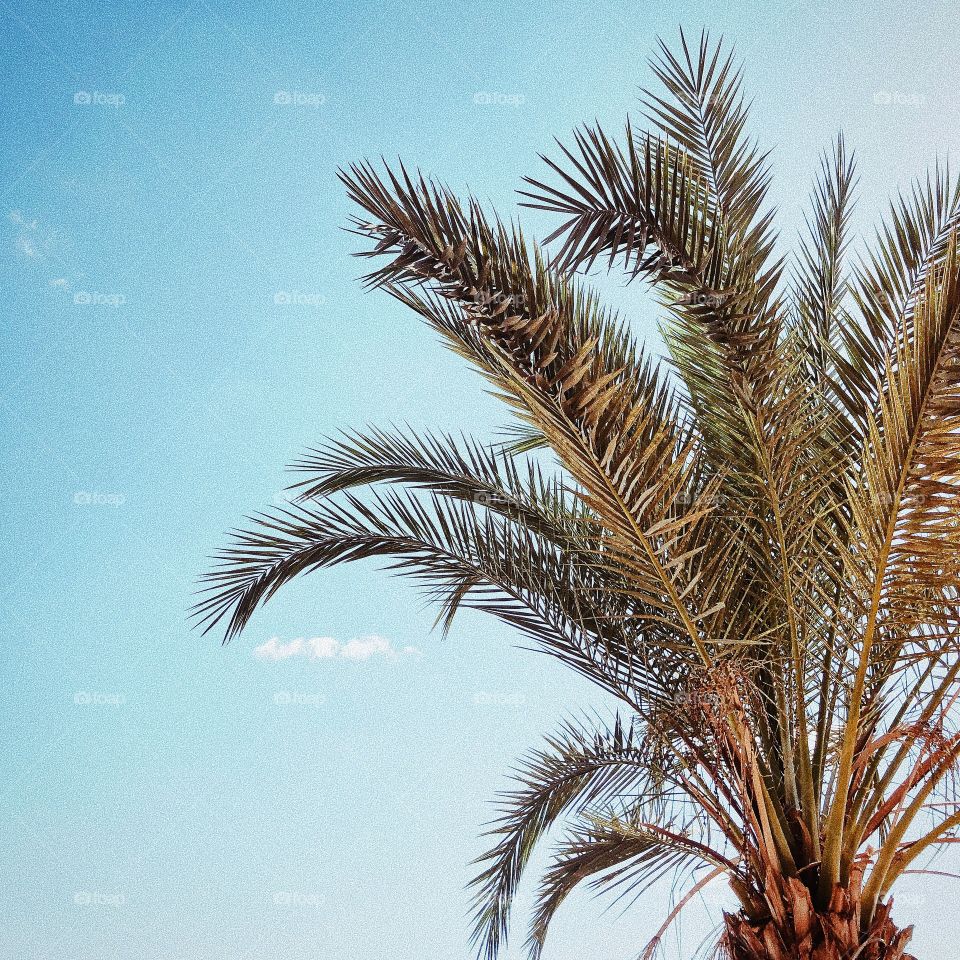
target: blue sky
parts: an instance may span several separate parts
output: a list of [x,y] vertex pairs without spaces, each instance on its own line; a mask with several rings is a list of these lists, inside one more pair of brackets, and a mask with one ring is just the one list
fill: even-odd
[[[0,282],[5,308],[0,355],[2,581],[0,847],[1,957],[299,960],[303,958],[434,960],[468,957],[465,882],[510,763],[570,714],[601,703],[591,691],[547,660],[519,650],[506,629],[467,615],[445,642],[430,633],[432,614],[408,587],[363,564],[295,583],[258,615],[245,637],[227,648],[189,631],[185,618],[195,577],[230,525],[281,495],[284,463],[336,428],[403,421],[489,435],[504,419],[471,374],[386,297],[361,292],[336,167],[366,156],[398,156],[513,213],[521,175],[540,170],[537,153],[593,117],[615,130],[632,110],[655,37],[706,24],[739,43],[755,99],[754,128],[771,148],[785,239],[792,239],[820,150],[841,127],[858,150],[863,188],[858,224],[869,229],[892,192],[960,143],[956,10],[948,3],[719,2],[467,3],[92,4],[0,1],[2,36]],[[668,891],[657,888],[629,915],[577,896],[561,914],[544,960],[603,959],[632,958],[665,913]],[[960,917],[943,915],[936,897],[907,888],[899,912],[918,921],[916,953],[936,957],[960,935]],[[722,891],[707,895],[667,954],[689,958],[723,901]],[[654,339],[656,316],[639,291],[604,282],[614,300],[634,310],[638,332]]]

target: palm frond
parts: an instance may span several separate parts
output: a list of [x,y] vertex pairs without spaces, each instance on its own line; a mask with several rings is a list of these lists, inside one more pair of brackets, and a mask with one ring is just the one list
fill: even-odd
[[669,390],[615,317],[600,308],[595,299],[527,253],[522,235],[488,223],[475,203],[467,215],[452,195],[436,186],[387,173],[389,187],[368,167],[357,167],[345,178],[352,196],[377,220],[358,223],[359,232],[379,240],[367,256],[392,256],[391,261],[368,277],[370,283],[382,285],[440,330],[456,350],[481,369],[521,418],[542,433],[576,482],[581,496],[619,543],[617,560],[635,572],[646,603],[659,604],[705,663],[711,659],[697,624],[711,606],[691,610],[680,596],[687,587],[664,554],[663,543],[673,545],[704,516],[703,501],[689,496],[696,463],[690,456],[688,432]]
[[658,880],[685,867],[698,866],[702,861],[696,853],[681,849],[650,834],[626,836],[618,830],[600,825],[586,824],[565,838],[544,877],[539,890],[527,941],[527,947],[531,960],[539,960],[546,942],[547,933],[554,916],[573,889],[587,881],[596,889],[622,885],[629,886],[634,897],[638,896]]
[[570,170],[545,156],[541,158],[560,179],[560,187],[526,177],[530,189],[521,191],[525,206],[558,214],[566,219],[544,242],[563,237],[563,242],[553,261],[557,268],[567,272],[579,269],[589,270],[598,258],[605,257],[610,265],[622,258],[631,275],[669,283],[708,297],[712,288],[724,282],[723,236],[720,222],[713,217],[708,190],[689,157],[669,141],[646,139],[639,143],[628,123],[625,151],[597,127],[575,131],[572,149],[559,144]]
[[742,91],[742,67],[737,63],[734,50],[724,53],[723,41],[713,44],[707,31],[702,32],[695,54],[681,30],[680,54],[674,54],[663,40],[659,41],[659,54],[650,61],[653,72],[663,84],[665,96],[647,89],[642,94],[648,117],[667,138],[680,145],[695,164],[697,172],[707,183],[725,233],[731,237],[744,236],[748,246],[755,250],[768,246],[770,216],[759,217],[769,186],[770,175],[766,156],[746,132],[749,108]]
[[588,536],[597,526],[575,496],[555,476],[547,480],[537,462],[529,460],[522,466],[499,446],[480,444],[467,437],[455,438],[423,431],[370,429],[345,434],[309,450],[292,465],[292,470],[306,476],[289,488],[299,503],[324,499],[342,491],[377,484],[402,484],[450,498],[477,503],[510,518],[548,537],[553,534],[568,543],[578,523],[583,536]]
[[957,227],[960,214],[960,180],[952,176],[949,165],[937,165],[924,179],[915,181],[907,194],[895,199],[886,221],[878,229],[876,247],[856,269],[851,289],[859,313],[838,316],[838,348],[834,358],[837,365],[836,386],[852,418],[864,428],[868,417],[876,416],[886,357],[922,291],[926,275],[935,264],[942,261],[951,232]]
[[831,346],[837,337],[837,318],[849,293],[850,281],[845,269],[845,258],[851,242],[850,226],[854,208],[857,177],[854,155],[847,150],[845,139],[839,135],[830,154],[824,154],[821,160],[821,169],[812,194],[812,209],[806,218],[807,236],[802,238],[794,280],[794,302],[798,315],[798,329],[816,375],[824,379],[830,375]]
[[[960,408],[956,374],[960,328],[960,291],[958,276],[956,235],[950,238],[944,259],[927,271],[923,289],[903,318],[884,361],[885,375],[879,397],[880,417],[867,419],[867,446],[860,489],[851,499],[854,521],[868,564],[856,587],[862,593],[866,622],[851,693],[836,793],[831,809],[831,846],[823,877],[837,877],[842,833],[840,818],[845,815],[856,742],[862,737],[861,722],[868,677],[880,667],[880,684],[888,677],[891,665],[898,660],[913,626],[927,622],[949,636],[958,621],[957,591],[960,569],[953,561],[956,553],[957,466],[954,439]],[[950,543],[947,553],[937,548]]]
[[[225,622],[227,639],[244,629],[257,608],[292,579],[323,567],[370,558],[389,559],[389,568],[418,581],[441,610],[440,619],[447,629],[458,610],[468,607],[488,612],[532,639],[536,645],[636,707],[644,698],[656,702],[670,696],[670,685],[689,662],[683,650],[673,647],[658,618],[640,604],[626,605],[620,593],[606,588],[583,562],[542,537],[483,506],[401,491],[388,491],[365,502],[350,494],[316,505],[291,507],[255,517],[256,526],[234,533],[233,544],[218,555],[219,564],[204,579],[203,594],[193,613],[207,631]],[[650,644],[663,647],[659,671],[638,671],[639,666],[650,662]]]
[[477,888],[474,899],[475,917],[473,940],[484,955],[492,960],[506,944],[510,907],[524,871],[537,844],[563,816],[578,813],[628,792],[636,794],[646,782],[662,790],[648,741],[637,723],[616,718],[610,727],[595,730],[568,723],[541,748],[526,760],[516,775],[521,787],[506,796],[503,815],[491,833],[498,841],[477,863],[487,864],[472,883]]

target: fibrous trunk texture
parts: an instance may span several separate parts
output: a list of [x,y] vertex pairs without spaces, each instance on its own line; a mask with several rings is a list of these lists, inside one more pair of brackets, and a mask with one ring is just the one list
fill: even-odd
[[906,950],[913,928],[898,929],[890,919],[892,900],[880,905],[866,930],[861,928],[860,889],[857,877],[847,889],[837,885],[826,911],[815,911],[808,888],[797,879],[782,878],[768,881],[764,905],[769,915],[751,918],[744,913],[725,915],[725,932],[722,947],[729,960],[916,960]]

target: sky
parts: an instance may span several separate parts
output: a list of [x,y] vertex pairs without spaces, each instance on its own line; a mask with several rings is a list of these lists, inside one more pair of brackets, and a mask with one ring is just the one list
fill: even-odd
[[[858,151],[862,189],[856,224],[869,233],[893,193],[960,145],[957,17],[952,3],[826,2],[458,2],[104,3],[1,0],[0,288],[5,306],[0,334],[0,628],[2,758],[0,762],[0,957],[21,960],[306,960],[452,960],[469,957],[467,880],[512,764],[567,717],[609,705],[492,620],[466,615],[442,641],[420,596],[369,563],[339,568],[288,586],[229,647],[191,631],[186,616],[197,574],[241,517],[283,499],[284,464],[337,429],[405,422],[490,437],[506,421],[477,378],[387,296],[362,292],[337,167],[365,157],[398,157],[514,216],[522,176],[543,171],[537,155],[586,120],[618,130],[628,114],[639,119],[638,86],[651,80],[645,61],[657,39],[707,26],[739,45],[754,103],[752,128],[770,149],[785,244],[793,243],[819,153],[841,128]],[[669,891],[658,886],[629,911],[576,894],[559,914],[543,960],[633,959],[667,912]],[[960,917],[918,885],[897,897],[899,922],[917,921],[916,954],[944,958],[960,933]],[[709,888],[664,948],[668,958],[689,958],[717,920],[726,894]],[[640,289],[597,279],[655,348],[657,315]],[[518,958],[531,885],[524,888],[508,960]],[[547,224],[523,214],[537,235]]]

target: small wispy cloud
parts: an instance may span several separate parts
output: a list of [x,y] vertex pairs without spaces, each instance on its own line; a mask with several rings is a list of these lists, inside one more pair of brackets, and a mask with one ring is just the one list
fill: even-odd
[[332,637],[320,636],[309,638],[295,638],[285,642],[274,636],[254,649],[254,657],[270,661],[279,661],[297,657],[315,660],[326,660],[339,659],[362,662],[377,658],[392,660],[421,654],[419,649],[410,645],[397,649],[390,640],[378,635],[370,635],[352,639],[344,644]]
[[17,246],[21,253],[33,260],[39,256],[39,252],[35,243],[31,237],[21,234],[17,239]]
[[16,233],[14,244],[18,252],[28,259],[41,261],[46,259],[46,254],[50,252],[57,239],[57,233],[51,231],[36,218],[31,219],[24,215],[22,211],[16,209],[8,211],[8,219],[14,227]]

